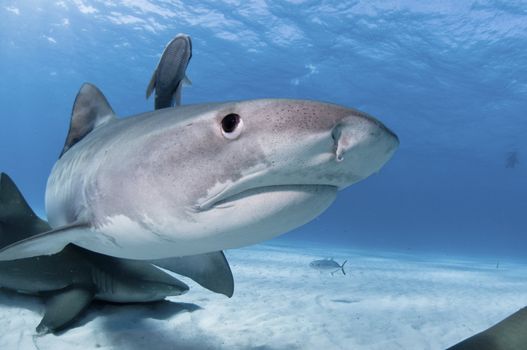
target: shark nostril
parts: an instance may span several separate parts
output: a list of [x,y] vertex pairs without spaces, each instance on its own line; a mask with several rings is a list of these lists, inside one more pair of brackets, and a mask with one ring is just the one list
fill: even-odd
[[350,147],[350,137],[346,135],[341,135],[341,136],[336,142],[335,146],[335,150],[336,162],[340,162],[344,160],[344,155],[346,152]]
[[343,134],[342,130],[344,126],[340,123],[333,128],[332,133],[332,138],[334,142],[334,151],[337,163],[344,160],[344,154],[346,150],[349,146],[349,137]]

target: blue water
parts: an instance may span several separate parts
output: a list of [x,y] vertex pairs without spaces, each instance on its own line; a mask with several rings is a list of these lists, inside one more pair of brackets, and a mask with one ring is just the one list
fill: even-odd
[[[379,118],[398,134],[402,144],[396,155],[378,174],[340,193],[337,201],[320,218],[280,239],[324,242],[354,247],[464,255],[484,255],[497,258],[524,258],[527,239],[527,3],[519,1],[454,1],[432,2],[410,1],[201,1],[161,2],[146,0],[122,0],[109,5],[103,1],[1,1],[0,12],[0,170],[10,174],[38,213],[44,213],[44,191],[47,177],[64,143],[73,101],[80,85],[87,80],[101,88],[119,116],[127,116],[153,109],[153,100],[145,101],[145,89],[165,44],[180,31],[193,37],[193,56],[187,72],[194,85],[183,91],[183,104],[267,97],[316,99],[358,108]],[[519,164],[506,169],[507,152],[517,152]]]

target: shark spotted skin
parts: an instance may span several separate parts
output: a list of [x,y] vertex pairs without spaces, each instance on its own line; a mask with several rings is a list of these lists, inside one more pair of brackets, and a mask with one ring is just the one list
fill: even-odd
[[249,245],[269,239],[307,223],[325,210],[335,199],[337,192],[377,172],[393,155],[399,144],[397,136],[376,119],[364,113],[342,106],[305,100],[269,99],[184,106],[163,109],[126,118],[117,118],[103,94],[93,85],[85,83],[79,91],[74,104],[69,134],[62,155],[56,163],[48,179],[46,191],[46,210],[51,230],[9,245],[0,251],[0,260],[9,260],[57,253],[70,243],[98,253],[123,258],[148,260],[200,254]]

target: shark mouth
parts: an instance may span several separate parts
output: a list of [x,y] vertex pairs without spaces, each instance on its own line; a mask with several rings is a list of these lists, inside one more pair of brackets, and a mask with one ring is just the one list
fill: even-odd
[[227,186],[216,194],[205,199],[194,208],[198,211],[206,211],[215,208],[227,208],[232,206],[234,201],[244,198],[264,193],[277,192],[283,192],[287,191],[294,192],[313,192],[313,190],[320,190],[325,192],[325,190],[337,190],[337,186],[318,184],[291,184],[289,185],[274,185],[255,187],[243,190],[237,191],[233,188],[236,186]]

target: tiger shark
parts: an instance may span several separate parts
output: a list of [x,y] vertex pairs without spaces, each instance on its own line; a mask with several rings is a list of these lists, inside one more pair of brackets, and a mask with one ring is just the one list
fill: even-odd
[[378,171],[393,155],[399,144],[397,136],[379,121],[363,112],[333,104],[305,100],[265,99],[193,105],[162,109],[126,118],[117,118],[102,92],[95,86],[87,83],[82,86],[74,102],[69,132],[63,150],[48,179],[45,198],[47,218],[52,229],[11,244],[0,250],[0,261],[55,254],[71,243],[94,252],[121,258],[151,260],[200,254],[249,245],[269,239],[307,223],[325,210],[335,199],[338,192]]

